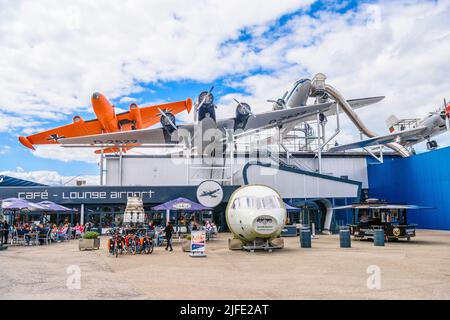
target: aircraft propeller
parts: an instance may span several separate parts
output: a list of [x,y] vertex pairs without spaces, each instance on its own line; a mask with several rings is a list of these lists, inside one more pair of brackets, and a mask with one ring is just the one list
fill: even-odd
[[288,94],[288,91],[286,91],[284,95],[276,100],[270,99],[266,101],[274,104],[274,110],[277,109],[286,109],[286,103],[285,99]]
[[238,103],[237,109],[240,105],[242,107],[243,111],[249,115],[250,116],[255,117],[255,116],[251,110],[250,106],[246,103],[242,103],[240,102],[235,98],[233,98],[234,101]]
[[447,131],[450,131],[450,104],[447,104],[447,102],[445,98],[444,99],[444,110],[445,122]]
[[[209,91],[206,92],[206,94],[204,94],[203,98],[199,104],[196,108],[196,110],[197,112],[206,101],[209,96],[210,96],[212,91],[213,91],[214,87],[215,86],[212,86]],[[217,106],[216,107],[217,109]]]

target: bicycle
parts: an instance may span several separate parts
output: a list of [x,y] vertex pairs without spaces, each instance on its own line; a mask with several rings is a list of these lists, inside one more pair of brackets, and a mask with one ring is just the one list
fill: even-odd
[[117,231],[113,230],[109,232],[111,237],[108,241],[109,255],[113,255],[117,258],[119,254],[122,254],[124,249],[123,243],[123,239],[120,234]]

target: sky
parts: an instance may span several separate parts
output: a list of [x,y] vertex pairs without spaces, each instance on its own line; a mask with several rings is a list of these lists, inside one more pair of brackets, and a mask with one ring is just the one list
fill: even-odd
[[[218,1],[203,0],[63,1],[0,0],[0,173],[50,184],[72,184],[75,176],[80,176],[92,184],[98,183],[98,159],[90,149],[65,149],[58,146],[40,146],[33,152],[19,144],[17,138],[71,122],[75,114],[87,119],[95,118],[89,100],[93,92],[102,92],[121,110],[127,110],[132,101],[142,106],[197,97],[198,93],[214,85],[219,118],[232,116],[235,108],[233,98],[250,103],[254,113],[271,110],[272,105],[265,100],[280,98],[299,78],[312,78],[318,71],[327,75],[327,82],[340,90],[347,99],[382,95],[386,97],[381,103],[358,110],[358,114],[370,129],[378,133],[387,133],[385,121],[392,113],[399,118],[420,118],[442,106],[444,97],[450,98],[450,24],[450,0],[430,1],[417,0],[379,1],[250,0],[243,2],[238,0]],[[358,131],[348,120],[342,119],[342,130],[337,139],[341,144],[358,139]],[[446,133],[436,139],[441,146],[450,145],[450,135]],[[191,115],[183,114],[179,120],[188,122]]]

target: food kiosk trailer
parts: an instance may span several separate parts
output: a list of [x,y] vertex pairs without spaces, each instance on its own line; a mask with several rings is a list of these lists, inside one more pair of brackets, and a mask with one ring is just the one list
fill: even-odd
[[399,204],[390,204],[384,201],[376,199],[368,199],[364,202],[360,203],[354,203],[350,205],[332,208],[335,210],[344,209],[353,209],[353,224],[349,225],[351,235],[356,239],[373,238],[375,229],[383,229],[385,234],[386,241],[404,239],[409,240],[416,235],[416,224],[409,224],[407,218],[407,210],[422,209],[433,209],[428,207],[423,207],[415,205]]

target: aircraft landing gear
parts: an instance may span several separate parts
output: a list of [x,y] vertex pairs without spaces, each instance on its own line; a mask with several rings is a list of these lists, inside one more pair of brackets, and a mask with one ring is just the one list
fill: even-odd
[[430,140],[432,141],[428,141],[426,145],[428,150],[432,150],[437,148],[438,146],[437,142],[434,140]]

